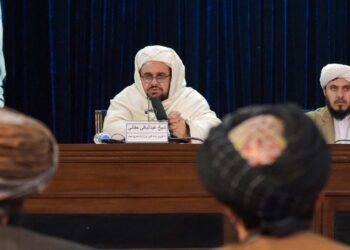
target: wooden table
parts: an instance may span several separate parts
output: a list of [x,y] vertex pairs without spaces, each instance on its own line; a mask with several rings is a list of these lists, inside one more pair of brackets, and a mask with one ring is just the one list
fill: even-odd
[[[25,212],[35,214],[134,214],[201,213],[222,213],[221,207],[202,186],[197,176],[196,169],[196,159],[199,145],[191,144],[134,144],[112,145],[74,144],[59,144],[60,154],[58,171],[52,182],[46,191],[29,199],[25,204]],[[332,157],[332,170],[331,177],[325,190],[321,195],[320,204],[317,208],[313,225],[314,230],[330,237],[334,237],[335,228],[334,219],[337,213],[343,211],[350,212],[350,145],[330,145]],[[230,227],[225,227],[228,232]]]
[[67,212],[74,213],[184,213],[216,212],[221,211],[219,205],[205,190],[198,179],[195,165],[198,145],[192,144],[136,144],[114,145],[72,144],[61,144],[60,149],[60,157],[58,171],[51,184],[43,194],[33,197],[26,205],[26,210],[38,213],[63,213]]

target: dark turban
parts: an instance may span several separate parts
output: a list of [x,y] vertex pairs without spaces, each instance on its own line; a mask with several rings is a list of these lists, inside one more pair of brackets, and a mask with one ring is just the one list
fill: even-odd
[[225,117],[222,124],[212,129],[207,139],[201,147],[198,158],[198,169],[200,177],[210,192],[220,201],[239,211],[243,211],[257,218],[260,222],[259,228],[263,234],[277,235],[281,236],[308,227],[314,204],[327,179],[329,172],[330,158],[327,145],[319,131],[314,124],[304,113],[300,108],[292,104],[281,104],[279,105],[249,106]]

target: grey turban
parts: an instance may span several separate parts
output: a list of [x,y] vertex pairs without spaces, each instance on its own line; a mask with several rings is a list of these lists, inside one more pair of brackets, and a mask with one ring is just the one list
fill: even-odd
[[[274,235],[284,235],[294,230],[307,227],[310,219],[302,220],[312,212],[315,200],[326,182],[329,172],[330,158],[327,145],[315,125],[303,112],[300,108],[292,104],[283,104],[279,105],[249,106],[225,117],[222,124],[212,129],[208,137],[200,149],[198,157],[198,171],[201,179],[209,191],[220,201],[240,211],[244,211],[260,219],[263,233]],[[281,121],[282,127],[277,129],[282,131],[281,138],[276,139],[276,145],[271,144],[272,149],[279,144],[281,152],[276,155],[271,154],[269,159],[261,158],[259,163],[253,158],[247,159],[238,148],[240,142],[233,143],[231,138],[233,131],[246,121],[252,129],[249,135],[252,139],[259,134],[254,131],[255,121],[251,122],[251,118],[258,117],[267,115],[276,118]],[[269,133],[270,127],[266,126],[267,133],[266,138],[270,137]],[[258,139],[257,144],[266,142]],[[258,150],[254,153],[263,156]]]

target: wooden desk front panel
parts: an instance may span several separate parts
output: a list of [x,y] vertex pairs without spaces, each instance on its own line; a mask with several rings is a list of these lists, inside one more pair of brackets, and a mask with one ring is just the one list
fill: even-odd
[[[117,213],[208,213],[222,211],[218,203],[208,194],[199,181],[196,171],[196,159],[199,145],[157,144],[100,145],[84,144],[67,144],[60,146],[60,157],[58,171],[51,184],[45,192],[28,200],[25,205],[25,211],[29,213],[63,213],[90,214]],[[332,157],[332,170],[330,179],[320,199],[321,203],[316,212],[313,226],[314,230],[330,237],[334,237],[334,220],[336,212],[350,211],[350,145],[330,145]]]
[[72,145],[68,144],[60,146],[60,157],[58,171],[51,184],[44,193],[31,198],[25,205],[25,211],[33,213],[182,213],[221,212],[220,206],[206,191],[202,186],[197,176],[195,163],[199,145],[159,144],[96,145],[85,144]]
[[[350,145],[330,145],[332,160],[331,173],[330,178],[324,191],[321,198],[321,216],[319,219],[320,228],[318,229],[322,234],[332,238],[337,238],[335,234],[336,229],[335,220],[336,214],[339,212],[345,212],[350,214]],[[350,235],[345,241],[350,241]],[[350,230],[350,224],[349,226],[347,230]]]

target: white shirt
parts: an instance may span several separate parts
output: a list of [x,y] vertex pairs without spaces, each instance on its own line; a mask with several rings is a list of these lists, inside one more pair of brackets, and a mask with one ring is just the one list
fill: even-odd
[[[350,115],[349,115],[344,118],[345,119],[339,120],[333,118],[335,133],[335,143],[344,144],[350,144],[350,120]],[[349,140],[349,141],[340,141],[339,140]]]

